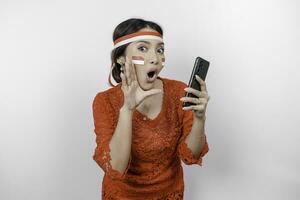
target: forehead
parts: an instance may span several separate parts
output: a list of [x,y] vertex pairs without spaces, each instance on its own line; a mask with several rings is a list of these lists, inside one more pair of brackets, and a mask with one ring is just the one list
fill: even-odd
[[132,42],[134,44],[145,44],[157,46],[160,45],[164,45],[164,42],[162,42],[157,40],[149,39],[142,39],[144,40],[140,40]]

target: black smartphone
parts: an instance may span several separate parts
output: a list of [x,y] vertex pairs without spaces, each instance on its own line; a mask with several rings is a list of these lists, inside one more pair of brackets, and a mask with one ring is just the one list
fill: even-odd
[[[206,60],[200,57],[196,57],[192,73],[191,74],[189,82],[188,87],[191,87],[197,90],[201,90],[200,84],[197,80],[195,75],[197,74],[201,79],[205,81],[206,76],[208,71],[209,66],[209,62]],[[188,102],[183,102],[182,106],[184,107],[192,105],[196,105],[194,103]],[[186,92],[185,95],[185,97],[198,97],[194,95],[194,94]]]

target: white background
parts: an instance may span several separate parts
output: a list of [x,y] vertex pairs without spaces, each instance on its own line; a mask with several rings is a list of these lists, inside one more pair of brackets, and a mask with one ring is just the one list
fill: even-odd
[[299,92],[300,80],[299,0],[242,0],[144,1],[100,1],[92,0],[6,1],[0,0],[0,86],[1,90],[0,119],[0,200],[67,200],[100,199],[100,191],[103,172],[92,158],[95,146],[94,125],[92,115],[92,100],[97,93],[108,88],[107,81],[110,65],[110,52],[112,48],[112,34],[116,25],[128,18],[139,17],[159,23],[163,27],[166,53],[166,64],[160,76],[187,82],[196,56],[200,56],[210,61],[210,68],[206,80],[208,92],[211,97],[207,110],[206,129],[210,150],[203,160],[203,167],[184,165],[185,181],[185,199],[192,200],[204,199],[211,200],[227,199],[234,200],[295,200],[300,198],[300,139]]

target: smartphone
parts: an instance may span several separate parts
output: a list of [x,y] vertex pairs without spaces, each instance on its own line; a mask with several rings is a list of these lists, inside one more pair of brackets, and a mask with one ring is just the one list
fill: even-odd
[[[209,66],[209,62],[206,60],[200,57],[196,57],[194,65],[190,78],[189,82],[188,87],[191,87],[197,90],[201,91],[201,89],[200,84],[196,78],[196,73],[204,82],[208,71]],[[196,105],[194,103],[188,102],[183,102],[182,106],[184,107],[192,105]],[[194,95],[194,94],[186,92],[185,95],[185,97],[198,97]]]

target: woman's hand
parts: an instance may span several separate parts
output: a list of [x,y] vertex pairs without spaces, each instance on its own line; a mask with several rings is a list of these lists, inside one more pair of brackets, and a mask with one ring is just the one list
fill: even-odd
[[205,80],[204,82],[197,74],[196,76],[196,80],[200,83],[201,89],[201,91],[195,89],[190,87],[185,88],[184,90],[187,92],[194,94],[197,97],[183,97],[179,100],[182,101],[184,101],[196,104],[197,105],[192,105],[187,107],[183,107],[183,110],[191,110],[191,108],[194,112],[194,115],[199,118],[205,118],[206,109],[210,96],[208,96]]
[[121,88],[123,92],[124,96],[124,102],[123,106],[126,106],[128,109],[133,110],[147,97],[151,95],[157,94],[162,92],[162,90],[160,89],[152,89],[148,91],[144,91],[140,86],[138,82],[134,64],[126,56],[125,69],[125,75],[122,71],[120,75],[122,80],[122,84]]

